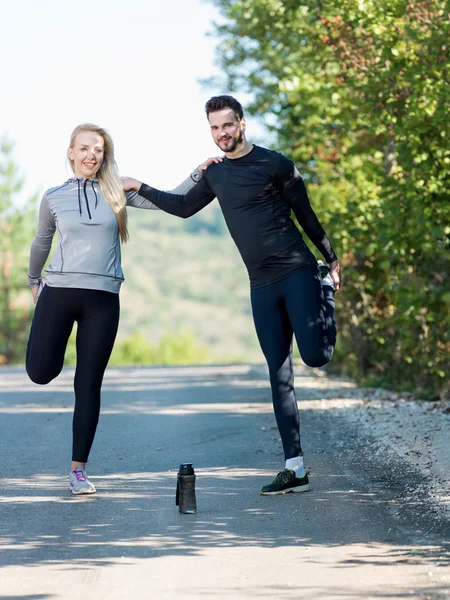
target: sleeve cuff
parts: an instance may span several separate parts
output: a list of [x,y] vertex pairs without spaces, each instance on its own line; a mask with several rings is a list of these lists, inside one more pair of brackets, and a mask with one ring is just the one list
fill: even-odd
[[142,183],[138,191],[138,194],[143,197],[149,200],[151,200],[152,190],[153,188],[144,183]]
[[328,261],[329,263],[330,264],[334,262],[339,260],[335,253],[333,252],[332,256],[330,257]]
[[42,277],[31,277],[29,274],[28,277],[28,285],[30,288],[33,287],[39,286],[42,281]]
[[202,175],[198,169],[197,167],[190,175],[191,179],[196,183],[201,179]]

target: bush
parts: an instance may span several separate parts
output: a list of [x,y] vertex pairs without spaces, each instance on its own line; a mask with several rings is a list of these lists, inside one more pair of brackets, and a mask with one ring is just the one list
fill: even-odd
[[[117,366],[126,365],[177,365],[200,364],[208,362],[210,357],[209,350],[204,346],[197,343],[192,333],[188,331],[168,332],[156,343],[149,342],[142,333],[136,332],[124,340],[116,342],[109,364]],[[65,364],[76,365],[76,350],[75,346],[76,330],[71,335],[66,352]]]

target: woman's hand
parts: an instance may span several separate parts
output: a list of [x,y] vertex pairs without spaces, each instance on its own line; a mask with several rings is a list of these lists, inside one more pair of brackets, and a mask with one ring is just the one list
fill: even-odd
[[341,286],[341,281],[340,264],[338,260],[337,260],[330,264],[330,275],[333,281],[334,285],[335,291],[339,290]]
[[31,290],[34,304],[36,304],[40,294],[43,288],[44,284],[42,282],[38,285],[36,285],[30,288]]
[[143,183],[135,179],[128,177],[121,177],[122,182],[124,191],[129,191],[134,190],[139,191],[140,188],[142,184]]
[[31,290],[34,304],[38,303],[37,302],[38,296],[39,286],[35,286],[31,287]]
[[198,169],[199,173],[202,173],[207,170],[208,166],[212,164],[213,163],[219,163],[223,161],[223,157],[215,156],[217,157],[211,157],[209,158],[200,165],[199,164]]

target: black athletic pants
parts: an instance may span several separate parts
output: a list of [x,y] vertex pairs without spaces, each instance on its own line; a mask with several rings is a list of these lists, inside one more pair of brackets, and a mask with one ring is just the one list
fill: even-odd
[[72,461],[86,463],[94,439],[100,411],[100,394],[103,376],[113,348],[119,321],[119,295],[103,291],[83,289],[50,287],[45,285],[37,302],[28,343],[26,359],[26,368],[31,381],[40,384],[46,384],[58,376],[62,369],[66,347],[75,320],[78,324],[76,343],[77,358],[74,382],[75,396],[75,406],[73,420],[73,438]]
[[294,379],[292,359],[292,342],[294,333],[302,359],[310,367],[321,367],[331,360],[336,341],[336,325],[334,313],[334,292],[331,286],[322,286],[320,274],[316,266],[303,269],[282,280],[264,287],[251,290],[251,298],[253,317],[260,345],[268,364],[274,409],[286,459],[302,455],[300,437],[298,409],[294,389]]

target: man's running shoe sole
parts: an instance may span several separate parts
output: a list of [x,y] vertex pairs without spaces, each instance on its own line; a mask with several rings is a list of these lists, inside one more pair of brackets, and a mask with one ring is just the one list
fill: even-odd
[[306,492],[309,491],[309,484],[305,484],[307,485],[304,485],[277,491],[266,492],[260,491],[260,495],[284,495],[291,492],[294,493]]

